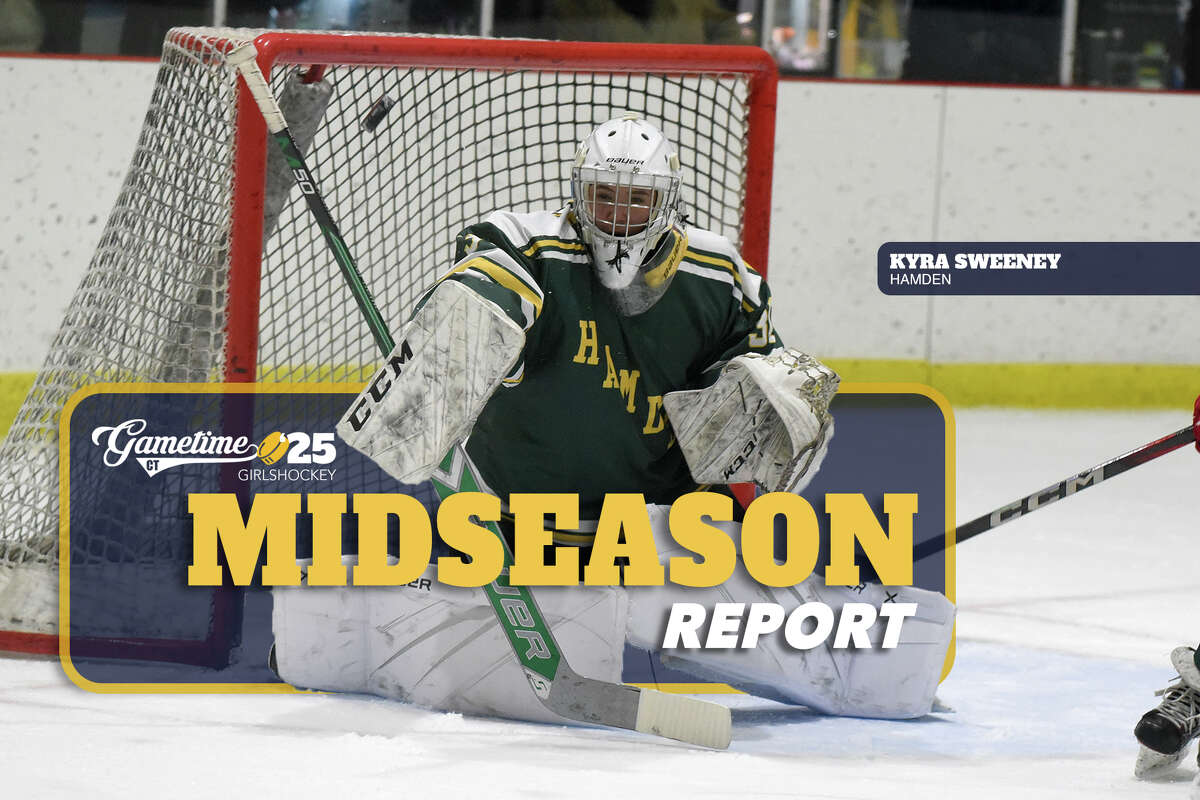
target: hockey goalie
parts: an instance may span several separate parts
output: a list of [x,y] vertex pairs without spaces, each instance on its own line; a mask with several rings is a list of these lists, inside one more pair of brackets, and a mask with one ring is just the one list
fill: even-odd
[[[338,426],[339,436],[403,483],[424,481],[459,442],[502,502],[514,493],[574,493],[580,497],[580,525],[553,532],[555,544],[587,549],[607,493],[639,493],[645,497],[660,561],[691,553],[675,543],[667,529],[670,503],[699,487],[725,492],[728,483],[751,482],[768,491],[800,492],[818,469],[835,430],[829,408],[839,378],[814,358],[784,345],[774,327],[768,286],[723,236],[688,225],[681,200],[682,170],[677,152],[657,127],[631,113],[599,125],[579,146],[571,171],[571,202],[561,209],[524,213],[497,211],[458,235],[456,263],[419,302],[397,339],[409,348],[402,371],[390,367],[386,394],[375,381],[353,402]],[[907,719],[929,713],[951,635],[954,609],[943,595],[913,587],[828,587],[817,573],[795,587],[771,588],[755,582],[739,563],[731,578],[718,587],[534,586],[534,592],[557,639],[579,674],[619,682],[625,644],[658,651],[672,603],[773,602],[788,610],[807,602],[822,602],[837,612],[847,603],[916,603],[897,647],[793,649],[780,637],[762,637],[755,648],[663,650],[663,661],[702,680],[724,682],[749,692],[831,714]],[[284,681],[303,688],[377,694],[441,710],[561,723],[532,693],[482,591],[439,584],[433,565],[409,586],[282,589],[275,590],[276,667]],[[717,523],[737,544],[739,524]]]

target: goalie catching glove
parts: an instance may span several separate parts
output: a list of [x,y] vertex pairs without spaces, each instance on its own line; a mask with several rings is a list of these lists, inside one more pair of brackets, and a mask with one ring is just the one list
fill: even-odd
[[801,492],[818,469],[833,433],[833,420],[827,408],[840,383],[837,374],[805,353],[784,347],[765,355],[754,353],[734,357],[723,368],[717,381],[709,388],[666,393],[663,403],[694,480],[699,484],[753,482],[769,491]]
[[466,438],[483,408],[518,359],[525,342],[524,331],[497,306],[458,283],[447,281],[437,286],[423,305],[400,331],[397,344],[381,368],[338,423],[337,432],[346,443],[368,457],[403,484],[426,481],[451,449]]

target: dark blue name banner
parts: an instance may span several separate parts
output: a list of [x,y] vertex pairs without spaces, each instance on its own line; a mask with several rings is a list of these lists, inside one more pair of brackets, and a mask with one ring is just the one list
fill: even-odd
[[1200,295],[1200,243],[1076,243],[1012,242],[994,243],[901,242],[884,244],[878,251],[878,287],[887,295]]

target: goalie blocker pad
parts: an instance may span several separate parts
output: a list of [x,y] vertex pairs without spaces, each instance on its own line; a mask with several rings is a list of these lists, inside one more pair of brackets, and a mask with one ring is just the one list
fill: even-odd
[[337,424],[337,433],[347,444],[365,455],[398,480],[410,484],[427,480],[450,449],[466,438],[482,409],[517,360],[525,344],[524,331],[497,306],[458,283],[447,281],[436,287],[424,305],[400,331],[397,344],[380,369]]
[[827,408],[840,383],[837,374],[810,356],[790,348],[781,348],[765,355],[754,353],[734,357],[724,367],[716,383],[704,389],[666,393],[663,403],[694,480],[699,484],[753,482],[770,491],[801,491],[818,469],[833,433],[833,420]]

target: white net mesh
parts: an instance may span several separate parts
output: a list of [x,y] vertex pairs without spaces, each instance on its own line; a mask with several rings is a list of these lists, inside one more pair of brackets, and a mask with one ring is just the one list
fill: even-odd
[[[694,180],[685,196],[693,223],[740,239],[745,161],[745,83],[713,76],[667,78],[662,76],[359,67],[328,70],[326,77],[334,86],[333,98],[307,161],[386,319],[400,320],[429,283],[448,268],[455,236],[462,228],[498,208],[525,210],[561,207],[569,198],[569,167],[579,142],[593,126],[629,108],[663,121],[667,136],[678,142]],[[318,230],[308,220],[305,205],[294,202],[284,212],[279,226],[294,233],[269,242],[264,261],[263,307],[287,301],[292,310],[261,320],[260,377],[265,380],[314,380],[332,365],[354,369],[373,360],[374,352]],[[377,99],[387,97],[397,102],[375,132],[364,132],[359,121]],[[684,119],[703,106],[720,113],[721,125],[709,118],[702,136]],[[335,320],[335,328],[315,326],[294,330],[295,318]]]
[[[208,382],[240,378],[228,374],[230,253],[250,253],[241,263],[261,261],[256,379],[270,382],[363,379],[377,358],[375,346],[299,194],[281,195],[267,185],[267,243],[236,242],[233,193],[263,191],[262,163],[237,159],[239,112],[236,74],[221,58],[230,40],[250,38],[246,31],[176,30],[168,38],[149,111],[117,205],[37,379],[0,450],[0,631],[51,633],[55,630],[58,511],[58,421],[63,405],[78,388],[101,381]],[[328,63],[323,78],[333,89],[327,107],[317,120],[307,160],[386,320],[399,322],[417,298],[450,264],[456,232],[495,208],[530,210],[563,205],[569,197],[569,168],[577,143],[594,125],[632,109],[657,122],[680,149],[690,222],[741,240],[747,177],[748,77],[739,73],[675,74],[630,62],[627,71],[595,71],[563,43],[559,67],[508,70],[429,66],[427,57],[408,60],[396,46],[370,66]],[[155,562],[154,548],[125,544],[117,561]],[[272,71],[273,90],[279,95],[297,68],[280,62]],[[200,620],[164,636],[210,636],[209,620]],[[428,38],[377,37],[417,51]],[[337,40],[337,34],[307,33],[304,41]],[[76,543],[71,545],[100,553],[103,543]]]

